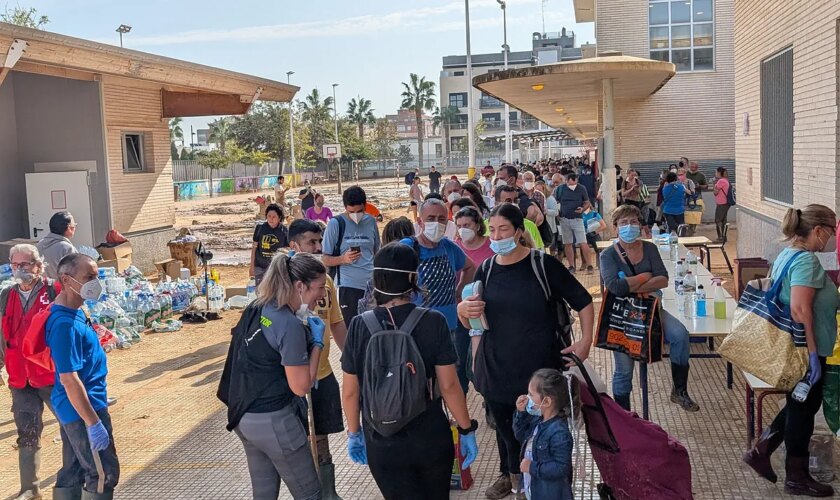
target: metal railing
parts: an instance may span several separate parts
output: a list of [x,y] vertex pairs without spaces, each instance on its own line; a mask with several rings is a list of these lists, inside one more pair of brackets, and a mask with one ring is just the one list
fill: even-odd
[[479,101],[479,109],[494,108],[500,108],[504,106],[503,102],[495,98],[489,97],[481,97]]

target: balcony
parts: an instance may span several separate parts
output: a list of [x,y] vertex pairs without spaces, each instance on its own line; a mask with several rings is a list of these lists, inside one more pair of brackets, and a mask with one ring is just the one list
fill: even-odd
[[[510,127],[512,131],[522,131],[539,130],[539,120],[532,118],[528,119],[510,120]],[[477,120],[477,122],[482,122],[485,131],[495,131],[504,130],[505,126],[505,120]],[[465,120],[464,122],[452,123],[448,126],[450,130],[468,130],[467,122]]]
[[488,97],[481,97],[479,101],[479,109],[495,108],[499,108],[504,107],[504,103],[496,98]]

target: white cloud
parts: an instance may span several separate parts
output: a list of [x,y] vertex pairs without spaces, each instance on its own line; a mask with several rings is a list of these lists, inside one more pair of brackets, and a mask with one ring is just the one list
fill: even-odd
[[[146,36],[132,36],[132,46],[140,47],[219,42],[253,42],[288,39],[323,38],[325,25],[329,27],[329,35],[333,37],[363,35],[388,31],[403,31],[408,28],[416,32],[437,32],[462,30],[464,26],[463,17],[463,2],[454,1],[435,7],[427,7],[374,15],[364,15],[329,21],[322,20],[283,24],[266,25],[217,30],[193,30],[176,33]],[[479,19],[471,19],[471,29],[478,29],[501,25],[501,15],[495,15],[491,18]],[[474,0],[470,3],[471,13],[489,9],[498,10],[499,6],[496,0]],[[542,0],[508,0],[508,9],[529,4],[539,4]],[[452,13],[460,13],[456,20],[440,22],[441,17],[453,18]],[[111,44],[112,39],[102,41]],[[509,22],[515,21],[512,17]]]

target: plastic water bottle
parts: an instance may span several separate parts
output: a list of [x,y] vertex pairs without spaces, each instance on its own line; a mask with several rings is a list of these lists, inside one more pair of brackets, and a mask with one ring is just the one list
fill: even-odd
[[653,242],[657,243],[658,240],[661,233],[661,231],[658,225],[656,224],[655,223],[651,230]]
[[256,299],[256,282],[254,277],[251,277],[247,285],[246,290],[246,294],[249,301],[252,301]]
[[679,255],[678,244],[679,240],[676,232],[671,232],[669,242],[669,252],[670,260],[675,262],[679,259]]
[[679,312],[682,314],[685,314],[685,290],[681,282],[677,287],[676,292],[676,300]]
[[717,319],[726,319],[727,315],[726,302],[725,294],[719,278],[715,278],[714,283],[713,305],[714,311],[714,317]]
[[683,281],[684,305],[683,307],[685,318],[694,318],[694,299],[696,288],[696,281],[691,271],[687,272]]
[[695,313],[696,317],[704,317],[707,315],[706,308],[706,296],[705,289],[701,283],[697,288],[695,295]]
[[681,259],[675,262],[675,273],[678,278],[681,278],[685,276],[687,271],[686,266],[683,260]]
[[689,250],[686,255],[686,262],[688,270],[692,272],[696,275],[698,266],[698,256],[693,251]]

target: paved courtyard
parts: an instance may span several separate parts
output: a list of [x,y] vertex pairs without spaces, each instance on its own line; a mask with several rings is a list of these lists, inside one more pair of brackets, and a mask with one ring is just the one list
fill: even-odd
[[[119,400],[112,410],[117,446],[122,465],[122,477],[115,497],[122,499],[180,498],[185,499],[250,499],[250,486],[244,454],[237,438],[225,430],[225,409],[214,396],[229,341],[229,332],[239,314],[230,311],[219,321],[200,326],[189,326],[177,333],[145,336],[143,342],[127,350],[109,354],[109,392]],[[746,438],[743,378],[736,374],[734,389],[726,390],[724,362],[719,359],[693,359],[689,390],[702,409],[699,413],[687,414],[669,402],[670,372],[666,362],[651,366],[651,417],[686,446],[691,456],[695,499],[753,499],[786,498],[781,487],[760,480],[739,462]],[[337,466],[338,493],[345,499],[380,499],[368,469],[349,462],[344,435],[334,435],[331,440]],[[468,492],[453,492],[453,499],[479,499],[495,478],[498,465],[493,434],[483,425],[478,432],[479,457],[472,469],[477,483]],[[17,490],[17,454],[14,450],[15,431],[10,412],[3,411],[0,422],[0,498],[10,498]],[[61,459],[57,422],[50,416],[44,433],[42,469],[46,498],[51,498],[50,491]],[[598,473],[584,448],[585,468],[576,481],[576,498],[597,498]],[[609,383],[613,363],[610,353],[594,349],[590,358],[602,378]],[[483,423],[480,397],[471,391],[469,401],[471,413]],[[597,275],[580,275],[581,281],[593,291],[597,290]],[[0,408],[10,409],[10,394],[0,389]],[[241,268],[222,268],[223,278],[247,272]],[[770,418],[776,413],[775,402],[768,399],[766,415]],[[783,472],[782,453],[776,453],[776,470]],[[331,349],[333,367],[338,367],[339,350]],[[640,408],[641,400],[636,390],[634,408]],[[693,349],[704,353],[706,345],[694,344]],[[725,267],[714,267],[716,272],[727,273]],[[582,432],[580,444],[585,447],[585,436]],[[280,498],[290,498],[285,489]],[[716,266],[724,262],[717,256]]]

